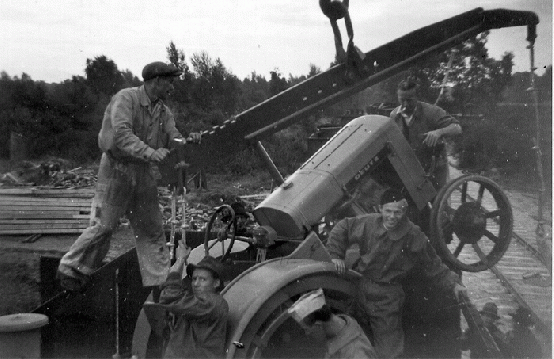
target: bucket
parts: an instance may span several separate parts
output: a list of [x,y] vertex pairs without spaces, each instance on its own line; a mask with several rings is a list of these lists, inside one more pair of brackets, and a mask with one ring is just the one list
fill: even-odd
[[20,313],[3,316],[0,316],[0,358],[40,358],[41,354],[41,328],[48,323],[48,317],[44,315],[35,313]]

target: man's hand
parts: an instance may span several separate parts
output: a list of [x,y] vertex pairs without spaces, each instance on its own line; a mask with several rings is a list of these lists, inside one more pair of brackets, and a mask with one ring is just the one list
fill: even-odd
[[157,162],[159,162],[163,160],[167,155],[169,153],[169,149],[163,148],[158,148],[160,149],[156,149],[152,154],[151,153],[150,160]]
[[191,132],[186,140],[188,142],[196,143],[200,143],[201,141],[201,133],[195,133],[193,132],[192,134]]
[[182,240],[178,240],[178,245],[176,249],[176,256],[177,260],[181,260],[186,261],[188,258],[191,252],[191,248],[187,246],[186,245]]
[[430,147],[433,147],[437,145],[442,136],[442,131],[439,129],[436,130],[428,132],[424,135],[427,135],[423,141],[424,144]]
[[463,293],[466,297],[467,295],[467,288],[463,285],[456,283],[454,287],[454,293],[455,297],[459,302],[460,294]]
[[332,261],[334,264],[336,269],[339,274],[344,274],[346,270],[345,261],[341,259],[332,259]]

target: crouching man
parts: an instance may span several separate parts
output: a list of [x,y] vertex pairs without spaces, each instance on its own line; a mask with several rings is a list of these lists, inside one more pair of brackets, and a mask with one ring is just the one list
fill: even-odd
[[375,351],[366,335],[355,319],[350,316],[343,314],[334,314],[326,303],[322,288],[308,293],[301,296],[287,312],[305,329],[308,334],[316,327],[320,326],[325,334],[326,338],[326,346],[325,358],[354,358],[358,359],[371,358],[377,358]]
[[222,272],[221,263],[208,255],[195,265],[190,263],[186,267],[187,278],[183,281],[182,277],[183,269],[190,251],[185,251],[185,247],[182,243],[177,249],[177,259],[162,287],[159,303],[147,303],[144,308],[154,332],[163,336],[166,343],[163,358],[222,358],[225,354],[225,345],[227,324],[229,308],[227,303],[219,292],[222,288]]

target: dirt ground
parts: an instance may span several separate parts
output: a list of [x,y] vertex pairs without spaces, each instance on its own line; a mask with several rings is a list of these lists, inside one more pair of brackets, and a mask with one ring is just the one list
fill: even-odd
[[40,256],[34,253],[6,252],[0,251],[0,315],[6,315],[16,313],[31,311],[40,305],[41,300],[39,284],[40,282]]

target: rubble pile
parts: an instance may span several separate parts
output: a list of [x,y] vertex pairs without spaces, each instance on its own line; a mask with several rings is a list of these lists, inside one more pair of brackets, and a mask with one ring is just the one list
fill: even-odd
[[69,162],[61,159],[55,159],[36,163],[28,161],[24,161],[20,163],[13,169],[4,174],[0,175],[0,186],[41,186],[59,188],[74,188],[87,187],[95,185],[97,178],[96,174],[97,170],[92,168],[83,168],[81,167],[69,169]]

